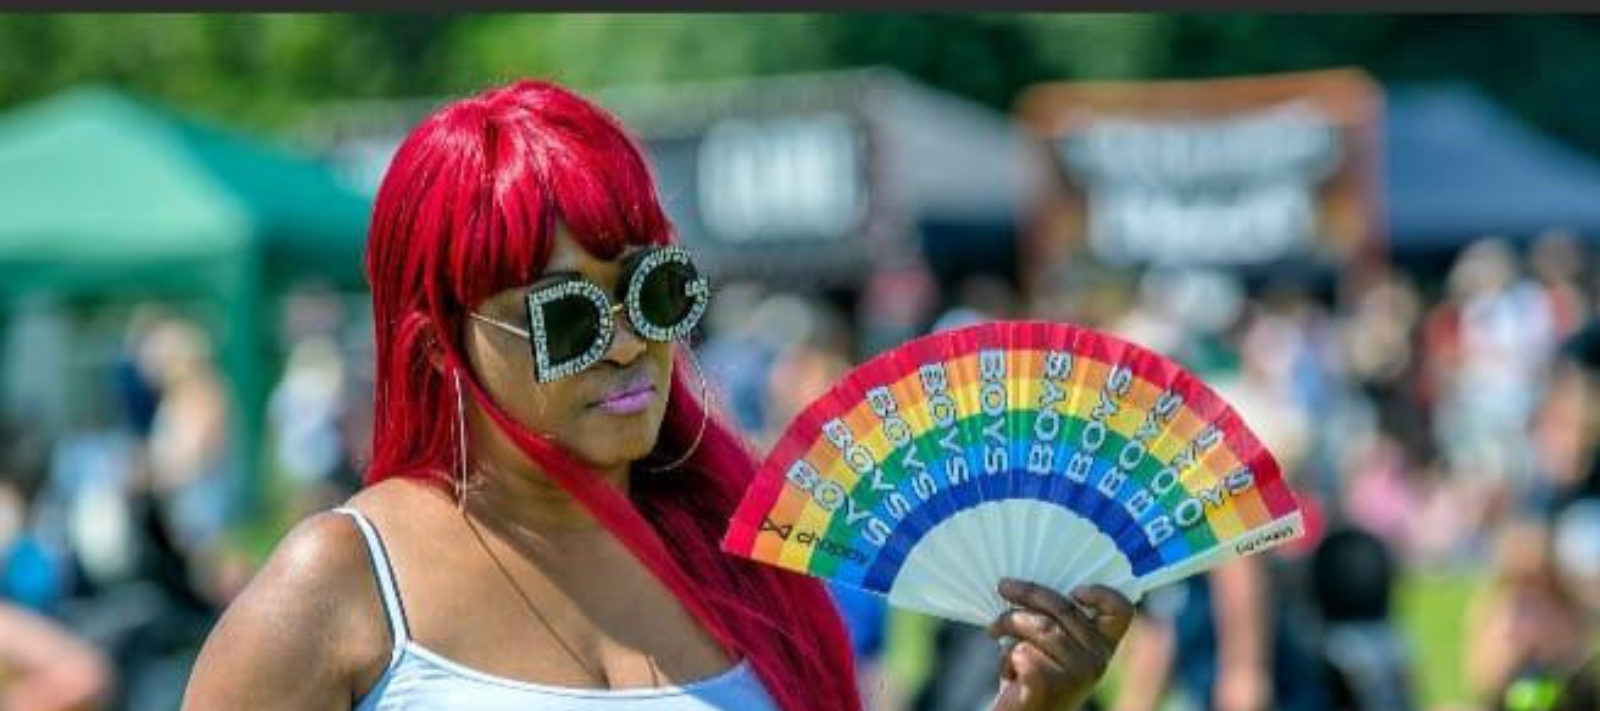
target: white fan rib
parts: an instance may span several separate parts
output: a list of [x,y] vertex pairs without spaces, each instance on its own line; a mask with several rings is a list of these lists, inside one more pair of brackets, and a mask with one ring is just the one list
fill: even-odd
[[[928,531],[912,549],[897,574],[889,593],[890,603],[920,610],[940,609],[940,615],[984,626],[1011,606],[998,593],[997,586],[1001,577],[1012,577],[1047,585],[1065,594],[1072,588],[1061,585],[1062,579],[1114,579],[1129,576],[1130,564],[1116,549],[1114,542],[1073,511],[1052,503],[1026,499],[993,502],[958,513]],[[1040,519],[1040,530],[1054,531],[1060,539],[1057,546],[1045,546],[1047,553],[1027,562],[1019,568],[1010,569],[999,555],[980,556],[977,560],[963,557],[961,540],[998,521],[1015,517]],[[947,610],[952,598],[948,575],[953,571],[963,580],[962,610]],[[1093,551],[1091,578],[1060,568],[1082,558],[1083,551]],[[981,603],[973,604],[969,598],[975,591],[981,591]]]

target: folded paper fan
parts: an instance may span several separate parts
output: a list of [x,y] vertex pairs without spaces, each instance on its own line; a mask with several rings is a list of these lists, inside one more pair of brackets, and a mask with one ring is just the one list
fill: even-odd
[[1003,576],[1032,581],[1063,591],[1094,583],[1110,585],[1136,601],[1148,590],[1299,537],[1304,532],[1299,507],[1276,462],[1234,411],[1197,377],[1160,355],[1092,329],[1043,322],[991,322],[916,339],[854,368],[792,421],[761,466],[721,542],[726,552],[888,596],[896,606],[983,626],[1011,606],[995,590]]

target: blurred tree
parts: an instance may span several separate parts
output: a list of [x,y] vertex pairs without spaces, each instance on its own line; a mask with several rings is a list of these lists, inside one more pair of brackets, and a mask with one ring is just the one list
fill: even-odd
[[1213,76],[1355,65],[1385,80],[1460,79],[1478,84],[1515,111],[1561,138],[1600,153],[1600,103],[1575,100],[1600,83],[1600,17],[1555,15],[1081,14],[913,13],[785,14],[560,14],[462,15],[435,12],[362,14],[0,15],[0,107],[17,103],[84,81],[113,81],[238,125],[272,129],[293,123],[303,110],[329,99],[466,93],[513,76],[544,76],[585,88],[616,84],[759,75],[865,65],[889,65],[930,83],[1005,110],[1019,89],[1034,82],[1063,79]]
[[1157,74],[1175,76],[1206,76],[1296,70],[1341,65],[1360,66],[1384,81],[1459,80],[1475,83],[1516,112],[1553,135],[1600,154],[1600,103],[1577,100],[1600,83],[1600,17],[1571,15],[1350,15],[1175,14],[1169,17],[1167,54]]
[[0,105],[10,105],[84,82],[115,83],[230,123],[266,129],[282,125],[311,103],[328,99],[425,93],[435,91],[437,82],[423,62],[424,50],[455,21],[452,16],[421,14],[344,15],[328,14],[60,14],[56,15],[0,15]]
[[739,15],[717,14],[662,15],[658,14],[525,14],[508,16],[472,16],[458,25],[442,42],[443,74],[449,90],[466,92],[516,76],[543,76],[588,89],[609,84],[729,77],[813,70],[835,65],[818,39],[825,33],[826,18],[814,15],[780,14]]

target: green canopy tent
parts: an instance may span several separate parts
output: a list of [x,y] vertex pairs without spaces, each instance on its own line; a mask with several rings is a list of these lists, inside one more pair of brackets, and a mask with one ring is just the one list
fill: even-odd
[[317,277],[338,286],[357,287],[371,199],[341,184],[330,166],[256,139],[207,124],[109,87],[78,88],[0,116],[0,298],[10,301],[27,294],[49,292],[73,297],[198,298],[221,306],[211,324],[237,407],[235,439],[250,501],[259,491],[259,446],[271,322],[268,294],[305,277]]

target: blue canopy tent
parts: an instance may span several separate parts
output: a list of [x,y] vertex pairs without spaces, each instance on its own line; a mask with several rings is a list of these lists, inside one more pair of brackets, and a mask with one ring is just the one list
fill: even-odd
[[1600,161],[1541,134],[1470,86],[1456,83],[1404,85],[1388,91],[1385,133],[1387,146],[1385,203],[1390,244],[1398,259],[1450,253],[1485,235],[1499,235],[1515,242],[1527,242],[1550,228],[1563,228],[1600,238]]

